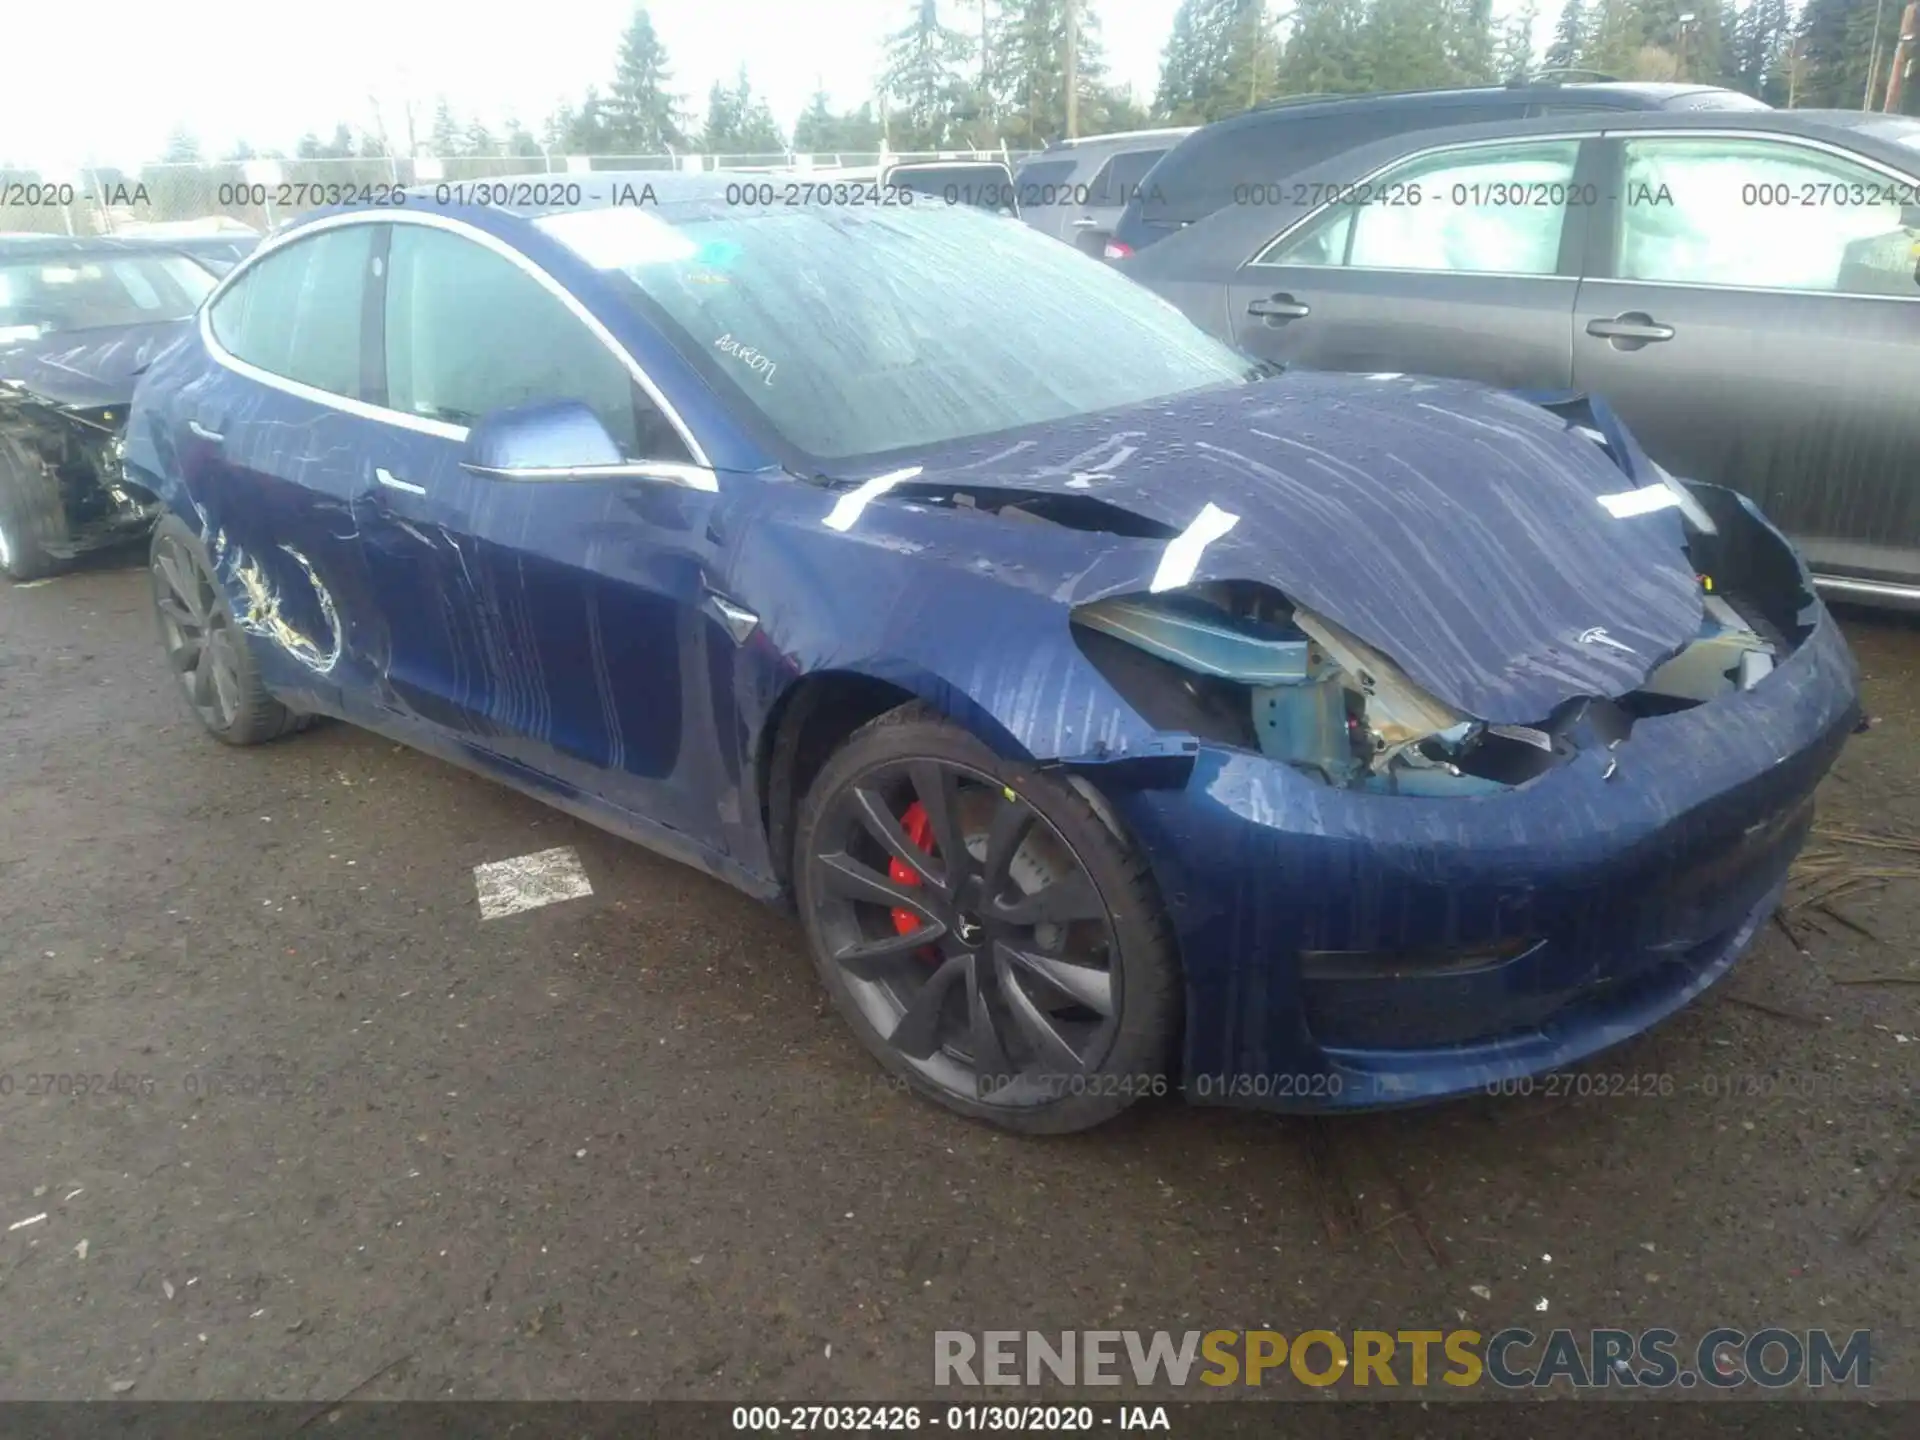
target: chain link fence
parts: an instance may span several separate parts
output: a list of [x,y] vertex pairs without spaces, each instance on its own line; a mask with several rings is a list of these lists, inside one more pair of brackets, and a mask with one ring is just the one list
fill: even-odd
[[305,210],[407,187],[544,176],[579,176],[596,172],[718,171],[801,176],[870,176],[896,163],[1000,161],[1016,166],[1026,152],[948,151],[944,152],[729,155],[538,155],[431,158],[366,157],[148,164],[131,171],[99,166],[61,177],[22,170],[0,170],[0,233],[100,234],[133,233],[154,225],[216,233],[222,231],[265,233]]

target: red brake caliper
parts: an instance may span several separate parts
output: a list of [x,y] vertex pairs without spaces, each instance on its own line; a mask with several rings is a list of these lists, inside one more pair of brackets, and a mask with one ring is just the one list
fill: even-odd
[[[909,840],[926,853],[934,854],[934,846],[930,820],[922,804],[915,800],[901,818],[903,828]],[[899,858],[890,859],[888,873],[891,881],[904,886],[918,886],[921,882],[916,872]],[[890,913],[897,932],[904,935],[920,928],[922,922],[913,911],[904,907],[894,907]]]

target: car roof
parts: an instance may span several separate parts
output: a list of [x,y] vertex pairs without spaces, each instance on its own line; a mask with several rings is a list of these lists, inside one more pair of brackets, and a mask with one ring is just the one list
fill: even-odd
[[1041,151],[1023,158],[1028,161],[1102,149],[1150,148],[1157,142],[1176,141],[1193,132],[1199,126],[1177,126],[1108,133],[1052,141]]
[[1377,109],[1445,108],[1498,99],[1521,102],[1576,99],[1626,111],[1676,108],[1684,97],[1714,94],[1739,94],[1722,87],[1680,82],[1603,81],[1515,83],[1499,86],[1473,86],[1363,94],[1323,94],[1281,98],[1214,122],[1206,131],[1237,130],[1291,122],[1305,116],[1334,116]]
[[[1430,150],[1487,141],[1568,135],[1623,135],[1637,132],[1725,134],[1747,132],[1824,140],[1920,177],[1920,148],[1904,137],[1920,135],[1920,119],[1845,111],[1736,110],[1732,111],[1658,111],[1568,113],[1407,131],[1327,156],[1289,175],[1289,190],[1310,198],[1325,193],[1328,183],[1339,186],[1354,184],[1402,158]],[[1278,234],[1318,207],[1318,203],[1281,204],[1276,206],[1227,205],[1140,252],[1126,267],[1135,278],[1165,273],[1170,279],[1226,255],[1251,253],[1267,237]]]
[[156,249],[179,253],[179,248],[170,237],[75,236],[13,232],[0,234],[0,260],[30,260],[42,257],[117,254],[152,254]]

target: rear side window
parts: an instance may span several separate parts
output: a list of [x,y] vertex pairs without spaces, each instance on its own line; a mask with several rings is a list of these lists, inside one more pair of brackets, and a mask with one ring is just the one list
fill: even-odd
[[1140,219],[1165,224],[1189,224],[1230,205],[1238,187],[1258,186],[1296,174],[1326,158],[1399,134],[1428,127],[1466,125],[1519,116],[1525,108],[1518,100],[1470,104],[1401,104],[1365,107],[1308,117],[1277,115],[1265,123],[1200,132],[1170,154],[1138,196]]
[[208,316],[215,340],[234,357],[269,373],[343,397],[362,399],[363,302],[378,225],[356,223],[295,241],[263,258],[214,304]]
[[1163,148],[1122,152],[1109,159],[1092,182],[1090,203],[1097,205],[1125,205],[1140,187],[1145,176],[1167,151]]

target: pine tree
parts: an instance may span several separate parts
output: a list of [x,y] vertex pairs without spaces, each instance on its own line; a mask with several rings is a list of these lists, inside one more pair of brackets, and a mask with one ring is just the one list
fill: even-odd
[[1650,44],[1645,16],[1637,0],[1598,0],[1589,17],[1590,31],[1580,63],[1589,68],[1624,78],[1636,78],[1634,72],[1639,68],[1641,52]]
[[940,23],[935,0],[914,0],[911,22],[887,37],[881,87],[889,99],[888,119],[889,143],[896,150],[938,150],[947,144],[967,101],[969,88],[959,69],[972,55],[975,47],[969,37]]
[[660,154],[685,143],[677,100],[668,87],[672,77],[665,49],[656,34],[645,6],[637,7],[621,42],[616,69],[605,107],[609,138],[619,152],[629,154]]
[[454,115],[446,98],[441,95],[436,103],[429,139],[432,154],[437,157],[457,157],[465,153],[462,141],[462,128]]
[[786,151],[785,141],[766,101],[754,94],[743,63],[738,70],[735,85],[729,88],[716,81],[710,89],[706,124],[701,139],[702,149],[711,154],[746,155],[772,155]]
[[1365,0],[1299,0],[1280,68],[1282,93],[1350,93],[1368,90],[1371,86],[1370,47],[1365,39],[1370,20]]
[[1486,84],[1495,78],[1495,38],[1492,19],[1492,0],[1446,0],[1442,13],[1444,43],[1455,84]]
[[[1003,138],[1011,145],[1036,148],[1067,133],[1065,70],[1066,6],[1063,0],[1001,0],[989,35],[993,60],[992,95]],[[1116,116],[1127,112],[1131,105],[1108,88],[1098,19],[1089,0],[1081,0],[1076,9],[1076,87],[1078,133],[1095,134],[1111,128]]]
[[1582,65],[1586,52],[1589,33],[1589,19],[1585,0],[1565,0],[1552,40],[1544,56],[1546,68],[1557,70],[1575,69]]
[[1509,17],[1495,44],[1493,59],[1494,78],[1504,81],[1530,74],[1534,68],[1533,36],[1540,14],[1540,0],[1524,0],[1517,11]]
[[1446,14],[1430,0],[1374,0],[1362,37],[1371,88],[1383,91],[1408,90],[1446,85],[1454,78],[1447,50]]

